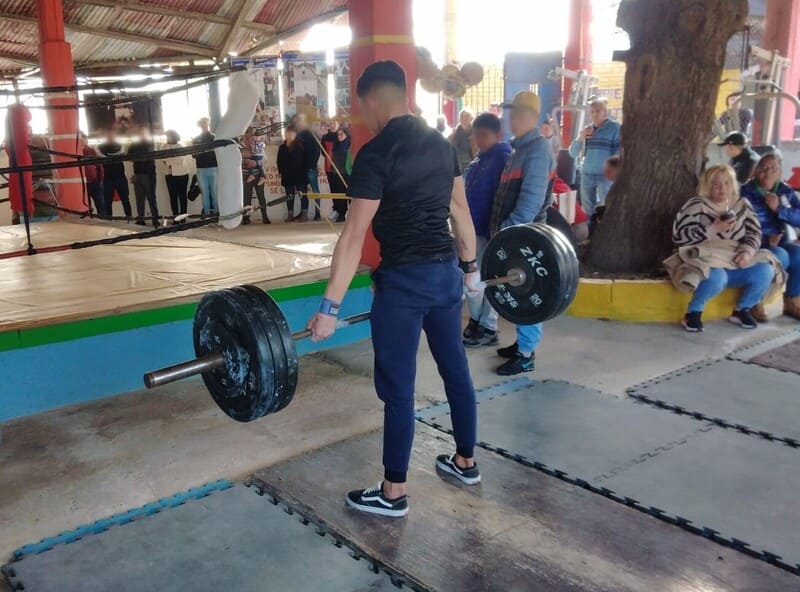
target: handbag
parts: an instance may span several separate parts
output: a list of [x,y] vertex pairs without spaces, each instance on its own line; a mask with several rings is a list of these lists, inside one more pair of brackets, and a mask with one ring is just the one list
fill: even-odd
[[187,195],[189,201],[195,201],[201,192],[198,180],[196,175],[193,175]]

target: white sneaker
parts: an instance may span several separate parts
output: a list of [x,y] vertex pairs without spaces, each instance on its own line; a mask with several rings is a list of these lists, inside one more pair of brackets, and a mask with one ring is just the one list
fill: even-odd
[[338,213],[334,211],[333,211],[328,215],[327,219],[333,221],[335,221],[338,217]]

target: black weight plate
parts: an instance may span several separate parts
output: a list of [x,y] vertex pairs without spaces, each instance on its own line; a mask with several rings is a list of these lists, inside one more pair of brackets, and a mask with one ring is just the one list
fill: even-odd
[[272,326],[271,333],[278,336],[283,355],[284,362],[280,382],[276,384],[277,406],[273,412],[278,412],[290,403],[295,393],[298,382],[299,362],[295,342],[285,317],[279,306],[268,293],[255,286],[244,286],[262,305]]
[[481,269],[482,279],[487,280],[507,275],[511,269],[517,268],[524,271],[526,279],[520,287],[506,284],[487,288],[485,292],[487,299],[500,316],[516,324],[527,325],[543,322],[558,315],[572,299],[577,286],[577,258],[567,240],[558,231],[541,224],[529,224],[506,228],[497,233],[487,246],[483,258]]
[[225,368],[202,373],[205,385],[215,402],[228,416],[237,421],[248,422],[262,417],[275,404],[271,398],[274,391],[274,375],[272,355],[267,335],[253,313],[251,300],[232,290],[221,290],[206,294],[201,300],[195,314],[193,330],[195,353],[199,357],[214,351],[222,351],[226,361]]
[[267,306],[259,297],[254,286],[238,286],[231,289],[250,301],[250,309],[254,317],[253,322],[258,325],[257,330],[265,335],[271,352],[273,381],[272,386],[273,390],[268,396],[270,406],[263,409],[263,415],[271,414],[277,411],[280,406],[283,393],[288,379],[287,374],[287,360],[283,345],[272,324],[271,317],[274,313],[271,307]]
[[546,224],[550,227],[555,229],[562,233],[573,245],[576,243],[575,236],[569,223],[565,217],[555,208],[555,207],[551,206],[547,208],[546,215]]
[[561,304],[557,309],[552,318],[559,316],[567,310],[576,297],[580,275],[579,262],[572,242],[557,229],[553,228],[555,237],[561,240],[563,247],[561,261],[559,265],[560,269],[569,270],[569,275],[565,277],[565,285],[567,288],[563,293],[563,299]]

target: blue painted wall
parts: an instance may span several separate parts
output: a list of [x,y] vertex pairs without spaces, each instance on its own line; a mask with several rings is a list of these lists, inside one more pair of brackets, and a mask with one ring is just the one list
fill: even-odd
[[[186,320],[40,346],[0,352],[0,422],[64,406],[110,396],[143,388],[142,376],[147,371],[176,363],[194,357],[191,320]],[[339,330],[330,340],[317,344],[305,339],[297,343],[299,355],[356,342],[370,337],[369,322]],[[299,331],[319,307],[320,297],[312,297],[281,302],[280,306],[293,332]],[[348,316],[369,310],[373,294],[369,287],[349,291],[342,307],[342,316]]]

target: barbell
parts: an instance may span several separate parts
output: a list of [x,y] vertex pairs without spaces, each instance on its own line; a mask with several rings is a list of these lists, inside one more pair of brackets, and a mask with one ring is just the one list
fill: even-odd
[[[283,312],[269,294],[257,287],[247,285],[206,293],[200,301],[193,320],[194,359],[147,373],[144,377],[145,386],[150,389],[200,374],[214,401],[232,419],[242,422],[250,422],[279,411],[290,403],[297,387],[299,362],[295,342],[312,336],[310,329],[292,333]],[[574,299],[578,282],[578,260],[570,241],[558,231],[543,224],[530,224],[510,227],[501,231],[488,243],[483,255],[481,271],[485,296],[500,316],[516,324],[525,325],[540,323],[560,315]],[[338,321],[337,328],[342,328],[369,320],[371,313],[365,312]]]

